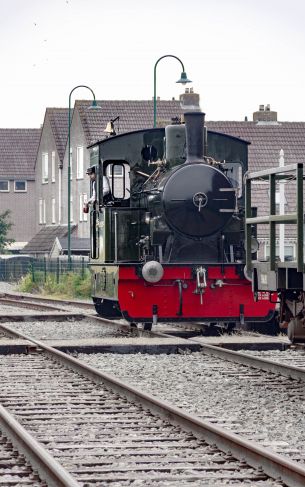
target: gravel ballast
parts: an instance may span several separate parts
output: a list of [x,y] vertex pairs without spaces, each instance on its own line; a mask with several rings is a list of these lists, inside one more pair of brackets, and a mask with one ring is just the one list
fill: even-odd
[[21,333],[22,333],[38,340],[65,340],[88,339],[86,338],[95,339],[109,337],[121,337],[127,334],[112,326],[108,326],[86,318],[80,321],[72,319],[57,322],[55,321],[44,321],[22,322],[6,322],[6,325]]
[[230,429],[236,433],[253,440],[282,454],[286,454],[292,459],[304,462],[304,454],[305,440],[303,432],[305,427],[305,385],[291,380],[291,388],[287,386],[287,379],[257,370],[251,369],[199,353],[183,355],[125,355],[106,354],[86,355],[80,354],[78,358],[91,365],[119,377],[151,394],[156,395],[204,419]]

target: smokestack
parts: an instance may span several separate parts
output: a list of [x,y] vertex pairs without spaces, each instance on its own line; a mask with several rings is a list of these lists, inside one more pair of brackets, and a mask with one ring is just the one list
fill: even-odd
[[184,114],[185,127],[186,131],[186,163],[190,163],[195,161],[202,160],[205,152],[204,141],[204,127],[205,113],[201,112],[188,112]]

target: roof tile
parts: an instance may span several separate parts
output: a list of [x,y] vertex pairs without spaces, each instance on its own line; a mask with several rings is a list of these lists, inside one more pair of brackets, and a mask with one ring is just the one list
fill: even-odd
[[34,168],[41,134],[41,129],[0,129],[0,178],[9,179],[7,178],[15,179],[16,177],[28,180],[34,180],[35,178]]

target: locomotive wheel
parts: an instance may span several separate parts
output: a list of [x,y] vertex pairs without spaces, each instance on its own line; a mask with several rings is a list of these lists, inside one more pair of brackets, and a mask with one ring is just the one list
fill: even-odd
[[299,318],[294,318],[288,323],[287,335],[292,344],[298,342],[305,342],[305,326],[303,321]]
[[98,315],[107,319],[120,318],[122,317],[119,307],[118,302],[110,300],[95,298],[94,300],[94,304],[96,311]]
[[147,322],[143,323],[143,330],[145,330],[150,331],[152,328],[152,323],[150,322]]

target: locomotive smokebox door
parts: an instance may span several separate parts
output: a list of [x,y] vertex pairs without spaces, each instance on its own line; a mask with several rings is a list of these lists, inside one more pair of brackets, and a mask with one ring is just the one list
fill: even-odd
[[202,163],[203,164],[188,164],[176,170],[167,181],[164,188],[163,197],[163,206],[166,220],[169,226],[176,231],[191,238],[196,239],[211,235],[222,229],[227,224],[235,210],[236,202],[235,190],[228,179],[219,169]]

